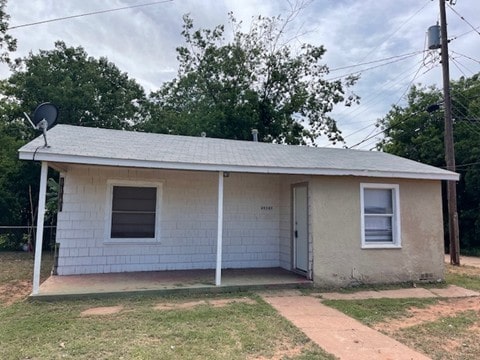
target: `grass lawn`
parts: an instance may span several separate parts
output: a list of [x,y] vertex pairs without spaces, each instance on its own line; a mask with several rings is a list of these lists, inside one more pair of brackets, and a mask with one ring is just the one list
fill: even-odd
[[[119,299],[76,300],[48,302],[30,301],[3,301],[0,307],[0,359],[201,359],[333,359],[256,295],[247,293],[228,295],[204,295],[165,297],[142,296]],[[20,253],[0,253],[0,286],[7,284],[12,287],[15,282],[31,282],[31,271],[27,268],[33,266],[31,255]],[[81,314],[87,309],[116,306],[119,311],[111,314],[89,315]],[[220,300],[220,306],[216,306],[214,300]]]
[[[435,298],[433,299],[380,299],[358,300],[335,300],[323,301],[324,304],[331,306],[359,320],[365,324],[394,338],[408,346],[424,353],[433,359],[444,360],[475,360],[480,359],[480,305],[479,298],[444,299]],[[480,291],[480,268],[464,266],[458,267],[447,265],[446,270],[446,283]]]
[[480,269],[475,267],[463,266],[457,267],[459,266],[446,265],[446,280],[447,284],[453,284],[470,289],[476,291],[480,291]]

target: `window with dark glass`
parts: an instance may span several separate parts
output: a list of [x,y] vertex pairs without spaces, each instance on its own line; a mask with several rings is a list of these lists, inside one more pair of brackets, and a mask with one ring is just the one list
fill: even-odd
[[155,230],[157,191],[157,187],[141,187],[119,186],[113,186],[112,197],[112,205],[111,238],[155,238]]

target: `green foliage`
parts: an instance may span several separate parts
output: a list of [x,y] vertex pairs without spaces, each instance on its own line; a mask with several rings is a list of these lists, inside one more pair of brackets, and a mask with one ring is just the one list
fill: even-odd
[[35,191],[38,181],[38,164],[30,162],[23,162],[18,159],[18,148],[25,143],[31,131],[24,126],[22,122],[11,121],[8,115],[9,107],[5,102],[0,100],[0,109],[1,113],[0,120],[0,225],[14,225],[25,224],[29,218],[29,195],[28,191],[30,183]]
[[58,198],[60,186],[59,183],[52,178],[48,178],[47,184],[46,205],[46,216],[49,218],[55,217],[57,213],[58,209]]
[[[18,60],[12,75],[4,85],[4,94],[8,96],[10,100],[21,104],[22,112],[29,108],[32,112],[38,104],[48,101],[56,104],[59,108],[59,123],[86,126],[120,129],[128,129],[139,120],[140,114],[139,108],[134,101],[141,101],[145,98],[144,89],[105,58],[96,59],[88,56],[82,47],[67,47],[65,43],[57,41],[53,50],[42,50],[37,54],[31,54],[26,58]],[[22,117],[21,112],[15,112],[16,117]]]
[[10,63],[10,52],[16,51],[17,44],[16,40],[11,35],[7,34],[7,32],[9,25],[8,21],[10,17],[5,11],[5,7],[7,3],[7,0],[0,0],[0,62]]
[[[462,175],[457,186],[461,248],[480,248],[480,100],[480,79],[478,74],[468,78],[462,78],[451,83],[452,108],[454,123],[455,159],[456,157],[457,172]],[[441,104],[442,98],[442,92],[434,87],[427,88],[413,86],[408,95],[408,104],[404,107],[394,106],[384,118],[379,120],[378,125],[385,133],[385,139],[377,145],[377,149],[439,167],[445,167],[444,148],[444,117],[442,109],[430,113],[426,111],[427,107],[433,104]]]
[[220,25],[212,29],[194,29],[193,21],[188,15],[184,16],[183,35],[186,45],[176,48],[180,64],[177,77],[163,86],[160,90],[151,94],[149,106],[149,116],[139,128],[147,131],[198,136],[203,131],[210,137],[250,140],[252,127],[258,129],[261,141],[297,144],[312,142],[323,133],[332,141],[340,141],[342,137],[334,119],[328,115],[336,103],[343,102],[350,104],[358,100],[355,95],[346,96],[344,88],[352,86],[356,79],[329,81],[323,79],[329,69],[321,61],[325,48],[304,43],[297,51],[282,40],[287,22],[278,17],[274,18],[257,17],[248,32],[241,32],[241,25],[230,13],[230,24],[233,29],[233,39],[227,42],[224,26]]
[[[42,50],[37,54],[32,53],[26,58],[17,60],[13,73],[9,79],[0,81],[0,170],[0,225],[26,225],[32,223],[29,189],[31,188],[33,204],[37,205],[39,176],[39,163],[18,160],[18,149],[39,134],[24,121],[23,111],[32,112],[38,104],[48,101],[55,103],[60,109],[59,123],[87,126],[115,128],[120,129],[131,128],[138,120],[141,110],[137,103],[145,98],[144,90],[138,84],[105,58],[96,59],[87,56],[83,48],[68,47],[62,42],[57,42],[53,50]],[[54,216],[56,204],[55,195],[50,194],[51,201],[47,204],[47,213],[50,217]],[[49,180],[49,192],[52,193],[53,184]]]
[[14,234],[8,233],[4,234],[0,234],[0,250],[18,250],[18,241]]

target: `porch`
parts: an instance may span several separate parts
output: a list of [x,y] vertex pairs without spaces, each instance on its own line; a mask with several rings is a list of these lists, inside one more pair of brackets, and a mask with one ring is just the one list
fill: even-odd
[[308,287],[313,285],[312,281],[306,279],[305,277],[281,268],[257,268],[253,269],[222,269],[222,286],[215,286],[215,269],[207,270],[189,270],[167,271],[135,272],[77,275],[51,276],[42,283],[37,294],[33,294],[31,298],[40,299],[50,299],[87,296],[111,296],[129,294],[149,293],[163,295],[174,293],[202,291],[222,292],[280,287]]

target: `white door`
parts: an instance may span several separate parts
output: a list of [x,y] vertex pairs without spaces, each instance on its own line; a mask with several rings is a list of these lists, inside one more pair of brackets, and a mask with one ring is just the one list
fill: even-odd
[[294,216],[293,240],[294,260],[294,269],[306,272],[308,271],[308,214],[307,191],[307,185],[302,185],[300,186],[295,186],[293,189],[294,204],[293,208]]

